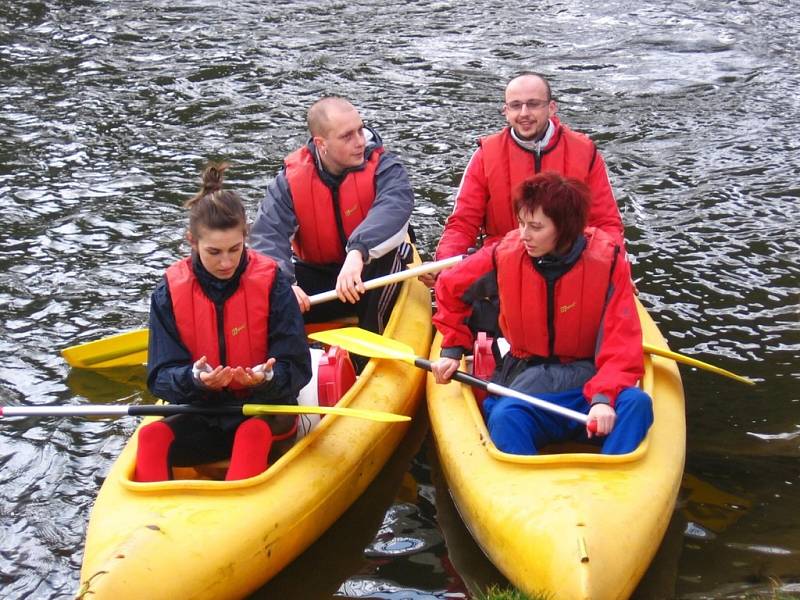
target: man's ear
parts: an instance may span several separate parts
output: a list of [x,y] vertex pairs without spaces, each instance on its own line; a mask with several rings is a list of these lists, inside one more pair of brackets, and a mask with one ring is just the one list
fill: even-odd
[[325,139],[320,136],[312,136],[312,141],[316,148],[319,154],[326,154],[327,152]]

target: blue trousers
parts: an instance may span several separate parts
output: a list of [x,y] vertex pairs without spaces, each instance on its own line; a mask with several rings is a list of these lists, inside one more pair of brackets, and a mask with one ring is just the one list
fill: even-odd
[[[621,454],[630,452],[637,448],[653,422],[652,401],[648,394],[635,387],[630,387],[623,390],[618,396],[614,407],[617,417],[613,430],[606,438],[588,438],[583,424],[564,416],[537,407],[517,399],[499,396],[489,396],[484,400],[483,408],[492,442],[503,452],[522,455],[536,455],[538,449],[550,443],[569,441],[583,441],[602,440],[602,454]],[[581,387],[557,393],[539,393],[536,397],[588,415],[590,407],[583,396]]]

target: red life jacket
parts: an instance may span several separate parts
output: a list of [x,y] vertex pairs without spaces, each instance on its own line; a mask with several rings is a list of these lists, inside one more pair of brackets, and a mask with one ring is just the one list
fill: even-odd
[[[266,361],[268,354],[267,344],[269,312],[269,296],[277,271],[277,262],[252,250],[248,250],[248,263],[240,278],[238,290],[224,303],[223,322],[226,366],[253,367]],[[186,258],[175,263],[167,269],[166,276],[179,335],[195,361],[205,355],[210,366],[215,367],[221,364],[221,353],[217,314],[214,303],[205,295],[192,269],[191,258]]]
[[[365,218],[375,198],[375,174],[384,147],[374,148],[362,170],[349,172],[339,186],[336,202],[330,189],[320,178],[316,168],[314,156],[305,145],[285,158],[285,173],[291,192],[299,228],[292,242],[295,254],[305,261],[319,264],[344,262],[345,256],[345,247],[347,239],[353,231]],[[337,208],[341,222],[341,231],[337,223]]]
[[555,335],[552,355],[564,362],[594,357],[616,254],[617,246],[608,234],[595,228],[586,228],[587,245],[576,264],[555,282],[553,322],[548,322],[547,281],[536,270],[530,256],[526,253],[518,231],[509,234],[494,250],[500,301],[500,327],[511,346],[511,354],[519,358],[541,357],[550,359],[550,324]]
[[489,190],[489,194],[484,225],[487,236],[494,237],[502,237],[517,226],[517,216],[514,212],[512,195],[517,185],[532,175],[547,171],[555,171],[564,176],[586,181],[596,154],[596,146],[587,136],[569,129],[553,117],[556,129],[553,137],[548,145],[543,151],[537,165],[535,154],[520,147],[511,136],[511,130],[508,126],[501,131],[483,138],[479,142],[482,148],[484,168]]

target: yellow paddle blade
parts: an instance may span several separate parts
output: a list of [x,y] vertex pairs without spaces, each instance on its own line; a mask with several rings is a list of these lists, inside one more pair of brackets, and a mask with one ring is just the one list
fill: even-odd
[[336,345],[358,355],[374,358],[382,358],[400,360],[414,365],[416,357],[412,347],[403,343],[357,327],[347,327],[310,334],[308,337],[315,340],[331,346]]
[[718,374],[749,385],[755,385],[755,382],[746,377],[738,375],[724,369],[667,349],[657,347],[647,343],[643,343],[643,348],[645,352],[671,359],[675,361]]
[[363,409],[357,409],[342,407],[279,405],[244,404],[242,408],[243,416],[255,416],[269,414],[330,414],[358,418],[380,422],[404,422],[412,420],[409,416],[387,412]]
[[63,357],[71,367],[94,368],[102,368],[132,366],[140,365],[146,363],[149,334],[148,329],[139,329],[118,334],[105,338],[67,348],[61,351]]

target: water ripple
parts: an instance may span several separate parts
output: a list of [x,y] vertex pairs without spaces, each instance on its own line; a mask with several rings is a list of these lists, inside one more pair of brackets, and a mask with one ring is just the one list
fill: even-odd
[[[515,72],[532,68],[549,74],[563,120],[594,138],[604,155],[621,209],[639,293],[673,348],[759,379],[759,387],[743,390],[730,381],[683,368],[688,399],[690,466],[702,447],[721,455],[798,456],[797,442],[779,437],[797,429],[799,257],[797,230],[800,88],[795,6],[773,2],[696,3],[550,2],[512,7],[505,2],[318,3],[307,0],[237,3],[235,12],[206,0],[95,1],[57,0],[0,5],[0,199],[0,402],[9,404],[153,401],[142,391],[142,373],[92,374],[68,371],[57,350],[146,324],[149,295],[167,265],[186,252],[184,200],[196,191],[199,166],[212,157],[232,161],[231,180],[253,215],[267,183],[287,153],[305,141],[305,111],[312,100],[327,92],[350,96],[407,166],[418,199],[413,221],[423,256],[432,255],[476,139],[500,127],[503,84]],[[0,580],[8,597],[62,598],[75,590],[86,514],[110,462],[134,428],[133,420],[22,419],[0,430],[1,555],[5,565]],[[402,585],[384,576],[353,578],[338,593],[376,597],[444,597],[447,578],[433,559],[441,542],[436,526],[399,503],[369,550],[377,561],[402,560],[413,581]],[[681,594],[714,590],[715,553],[742,543],[737,560],[760,569],[769,548],[790,547],[758,534],[723,532],[681,566]],[[776,517],[762,516],[764,526],[791,529],[793,521],[779,517],[791,503],[781,483],[764,479],[751,485]],[[704,576],[694,577],[689,563],[702,565]],[[730,463],[710,470],[728,474]]]

